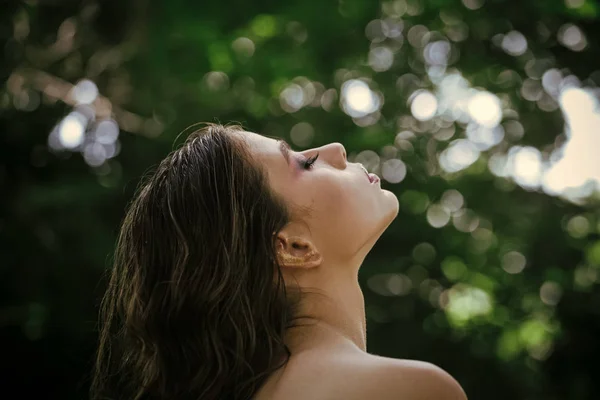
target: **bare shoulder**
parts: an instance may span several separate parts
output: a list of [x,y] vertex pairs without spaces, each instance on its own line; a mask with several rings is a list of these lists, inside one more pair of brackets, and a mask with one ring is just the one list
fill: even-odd
[[382,400],[396,400],[400,399],[409,400],[433,399],[442,400],[466,400],[467,396],[458,382],[443,369],[433,364],[421,361],[389,358],[369,355],[365,358],[365,362],[355,366],[349,388],[353,394],[351,399],[361,399],[374,398]]
[[281,399],[292,400],[306,399],[321,400],[374,400],[466,400],[467,398],[463,390],[456,380],[444,370],[430,363],[419,361],[388,358],[361,352],[348,351],[336,352],[320,351],[322,352],[310,352],[296,358],[286,366],[286,370],[278,377],[274,377],[255,398],[255,400],[277,400]]

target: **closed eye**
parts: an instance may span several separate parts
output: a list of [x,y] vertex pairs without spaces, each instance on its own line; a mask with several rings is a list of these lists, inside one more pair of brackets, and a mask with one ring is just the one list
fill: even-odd
[[311,169],[314,163],[315,163],[319,156],[319,153],[316,154],[316,155],[307,159],[300,161],[300,166],[301,164],[302,168],[307,170]]
[[[276,140],[279,144],[279,148],[285,160],[289,165],[290,155],[292,152],[291,146],[285,140],[280,138]],[[298,161],[300,167],[306,170],[311,169],[313,165],[319,157],[319,152],[316,155],[307,159]]]

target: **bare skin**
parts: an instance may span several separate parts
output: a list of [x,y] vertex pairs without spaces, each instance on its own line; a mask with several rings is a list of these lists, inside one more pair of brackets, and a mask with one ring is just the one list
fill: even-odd
[[[287,285],[293,284],[319,294],[306,296],[301,305],[302,322],[310,325],[288,329],[285,340],[292,355],[287,365],[272,375],[256,395],[255,400],[334,399],[359,399],[374,395],[373,390],[386,390],[375,397],[384,400],[388,393],[406,393],[408,399],[420,397],[410,394],[420,381],[419,387],[442,387],[441,381],[460,387],[450,376],[437,367],[416,361],[390,359],[368,354],[366,347],[367,339],[364,298],[358,282],[358,271],[366,256],[381,235],[399,213],[399,202],[394,194],[371,182],[360,164],[347,162],[345,149],[340,143],[334,143],[300,152],[282,148],[280,141],[249,132],[236,133],[249,148],[255,160],[265,166],[271,187],[290,205],[310,207],[311,213],[289,223],[274,237],[278,259]],[[318,154],[317,160],[308,168],[302,163]],[[466,397],[438,397],[442,399],[465,399]],[[431,381],[421,382],[421,378]]]
[[449,374],[432,364],[419,361],[394,359],[377,356],[347,348],[342,345],[338,348],[324,349],[304,353],[300,356],[293,356],[286,366],[272,375],[255,396],[253,400],[366,400],[467,400],[465,393],[457,382]]

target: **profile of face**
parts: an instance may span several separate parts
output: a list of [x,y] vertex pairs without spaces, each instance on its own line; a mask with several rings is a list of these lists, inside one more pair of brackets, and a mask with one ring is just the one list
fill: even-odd
[[[356,272],[377,240],[397,215],[399,210],[398,200],[392,192],[382,189],[380,182],[372,182],[360,163],[348,163],[345,148],[339,142],[298,152],[292,150],[284,140],[277,140],[250,132],[241,131],[236,133],[245,143],[253,158],[265,168],[271,188],[285,200],[286,204],[311,209],[300,221],[292,221],[279,232],[276,239],[278,249],[300,261],[299,270],[311,270],[318,266],[327,266],[320,269],[321,279],[323,273],[333,273],[340,268]],[[288,258],[281,260],[285,264]]]

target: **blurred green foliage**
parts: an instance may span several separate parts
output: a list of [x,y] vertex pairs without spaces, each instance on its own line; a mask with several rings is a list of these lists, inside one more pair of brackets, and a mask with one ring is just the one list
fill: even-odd
[[[600,214],[597,194],[587,186],[555,196],[493,171],[494,160],[516,146],[532,146],[546,159],[569,138],[559,97],[551,89],[552,68],[561,78],[560,84],[589,89],[596,98],[600,83],[599,4],[591,0],[424,0],[252,1],[199,2],[178,0],[30,1],[0,2],[0,41],[4,59],[0,65],[0,197],[1,277],[0,330],[2,341],[3,388],[14,387],[27,398],[41,393],[63,399],[85,398],[95,338],[97,304],[103,288],[99,275],[108,267],[119,223],[140,177],[180,141],[179,132],[197,121],[240,122],[250,131],[289,138],[297,149],[338,141],[345,145],[349,158],[380,174],[384,187],[397,193],[402,211],[367,258],[360,277],[366,300],[369,352],[394,357],[433,361],[455,376],[471,399],[600,399],[597,360],[600,355]],[[473,133],[468,120],[426,116],[436,95],[441,109],[445,76],[460,72],[465,88],[494,94],[481,100],[499,99],[502,137],[457,170],[444,169],[443,158],[451,147]],[[94,137],[99,121],[114,119],[120,127],[118,140],[101,147],[58,149],[52,141],[61,133],[61,121],[75,110],[85,117],[83,136]],[[93,81],[101,94],[91,106],[78,104],[74,85],[84,79]],[[352,97],[342,88],[356,79]],[[458,164],[470,155],[458,152]],[[568,176],[583,173],[573,168]]]

